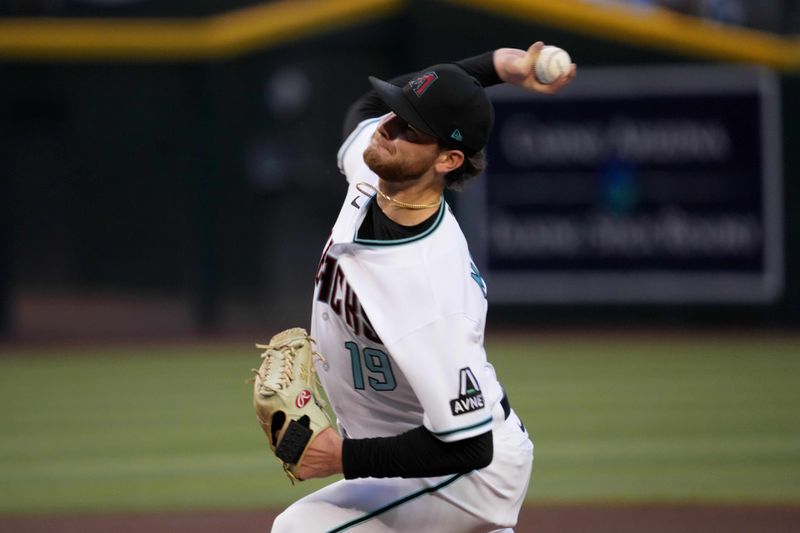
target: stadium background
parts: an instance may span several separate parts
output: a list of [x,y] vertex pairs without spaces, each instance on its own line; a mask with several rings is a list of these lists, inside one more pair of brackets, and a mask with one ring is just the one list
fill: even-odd
[[[0,3],[0,372],[4,458],[0,464],[0,528],[12,531],[50,527],[60,515],[119,513],[115,529],[154,530],[145,512],[179,510],[187,513],[157,519],[178,529],[198,514],[209,529],[257,527],[261,511],[285,504],[310,487],[288,492],[248,415],[247,389],[240,386],[255,358],[251,343],[282,327],[306,323],[313,271],[345,186],[334,165],[345,107],[364,90],[368,73],[383,77],[504,45],[522,47],[538,39],[567,48],[580,67],[698,64],[759,64],[777,74],[780,86],[783,284],[777,298],[757,303],[562,303],[492,304],[488,346],[539,444],[530,502],[541,530],[601,530],[580,520],[604,519],[606,530],[624,531],[642,509],[650,530],[709,531],[730,517],[744,530],[787,531],[799,528],[800,442],[797,383],[800,312],[799,110],[798,2],[688,2],[663,2],[672,12],[641,2],[450,1],[78,2],[41,0]],[[85,523],[59,522],[61,530],[91,530]],[[729,20],[699,20],[700,14]]]

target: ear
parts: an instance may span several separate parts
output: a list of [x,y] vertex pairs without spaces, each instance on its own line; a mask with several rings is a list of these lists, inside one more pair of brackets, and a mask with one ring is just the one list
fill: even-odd
[[459,150],[444,150],[438,155],[435,165],[435,169],[437,173],[446,174],[461,167],[465,159],[464,153]]

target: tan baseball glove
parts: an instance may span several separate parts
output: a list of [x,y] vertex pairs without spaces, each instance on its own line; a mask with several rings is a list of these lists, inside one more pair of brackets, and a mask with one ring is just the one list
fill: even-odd
[[267,437],[270,447],[282,464],[285,472],[292,482],[301,481],[296,475],[308,445],[324,430],[332,425],[324,408],[325,404],[313,363],[314,358],[325,359],[311,348],[313,341],[304,328],[292,328],[274,335],[268,345],[256,344],[257,348],[266,350],[261,356],[263,360],[259,368],[254,370],[253,402],[258,420]]

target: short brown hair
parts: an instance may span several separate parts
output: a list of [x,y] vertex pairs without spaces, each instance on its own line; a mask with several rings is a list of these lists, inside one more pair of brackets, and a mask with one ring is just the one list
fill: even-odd
[[487,164],[485,148],[471,156],[466,156],[462,165],[458,168],[445,175],[446,188],[453,190],[461,190],[466,182],[472,178],[481,174],[486,168]]

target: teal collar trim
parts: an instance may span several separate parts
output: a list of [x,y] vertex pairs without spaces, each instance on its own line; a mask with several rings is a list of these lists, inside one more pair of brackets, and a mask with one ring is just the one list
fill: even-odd
[[[431,234],[441,223],[444,218],[446,208],[444,199],[442,199],[436,219],[430,227],[420,234],[401,239],[387,240],[361,239],[357,237],[358,228],[356,228],[353,243],[375,246],[389,246],[407,244],[424,238]],[[368,208],[370,202],[374,201],[376,195],[373,195],[363,208],[365,213]]]

